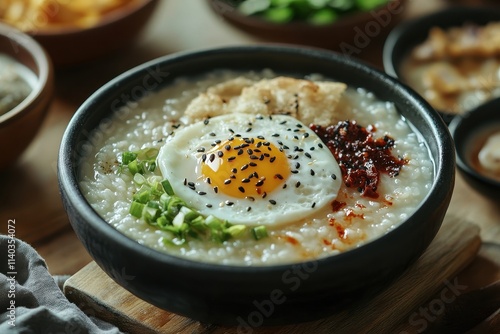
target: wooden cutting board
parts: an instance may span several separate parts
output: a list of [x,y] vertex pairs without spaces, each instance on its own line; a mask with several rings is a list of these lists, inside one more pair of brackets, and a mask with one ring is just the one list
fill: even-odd
[[[478,227],[459,218],[447,215],[438,234],[422,257],[413,265],[394,283],[374,298],[361,301],[355,306],[340,313],[313,322],[279,327],[255,328],[250,330],[204,324],[160,309],[139,299],[118,285],[99,268],[96,263],[92,262],[68,279],[64,287],[64,291],[68,299],[77,305],[86,313],[116,325],[123,331],[130,333],[239,333],[276,333],[281,334],[312,333],[415,333],[420,330],[427,320],[414,312],[427,303],[437,312],[436,308],[451,300],[453,296],[462,293],[452,286],[460,286],[454,277],[473,260],[481,244]],[[444,291],[448,294],[445,301],[438,299],[433,303],[428,301],[437,293]]]

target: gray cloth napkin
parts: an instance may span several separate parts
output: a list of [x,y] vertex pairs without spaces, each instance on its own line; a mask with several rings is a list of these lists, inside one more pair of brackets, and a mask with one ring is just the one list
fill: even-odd
[[[59,334],[66,333],[70,334],[101,333],[108,334],[121,333],[117,328],[94,317],[88,317],[75,305],[68,301],[60,289],[65,277],[52,277],[48,271],[46,263],[32,247],[21,240],[0,234],[0,333],[4,334],[15,333],[48,333]],[[59,285],[56,279],[60,279]]]

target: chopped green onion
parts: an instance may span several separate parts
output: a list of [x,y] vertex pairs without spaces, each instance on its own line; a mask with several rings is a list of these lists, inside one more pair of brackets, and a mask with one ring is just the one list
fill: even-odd
[[166,194],[170,195],[174,195],[174,192],[172,187],[170,183],[167,179],[166,179],[161,182],[161,184]]
[[141,203],[134,201],[133,201],[130,207],[129,212],[132,216],[139,218],[141,218],[145,207],[145,205]]
[[131,152],[124,152],[122,155],[122,163],[123,165],[127,165],[131,162],[135,160],[137,157],[137,153]]
[[233,237],[237,237],[243,234],[246,230],[246,226],[244,225],[235,225],[228,227],[226,230],[227,233]]
[[264,226],[256,226],[258,227],[254,227],[252,230],[253,235],[256,240],[259,240],[268,236],[266,227]]

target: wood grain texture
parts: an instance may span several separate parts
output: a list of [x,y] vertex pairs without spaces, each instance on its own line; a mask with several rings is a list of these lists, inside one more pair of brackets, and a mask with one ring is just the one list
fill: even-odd
[[[423,256],[394,283],[384,291],[370,300],[363,300],[345,311],[317,321],[301,324],[277,327],[244,329],[240,328],[241,332],[291,334],[308,332],[313,333],[391,333],[397,329],[401,331],[412,330],[412,326],[405,326],[411,313],[436,293],[451,283],[452,278],[474,259],[480,246],[479,227],[453,216],[447,216],[440,231]],[[208,333],[217,334],[238,332],[236,327],[221,327],[203,324],[181,316],[173,314],[150,305],[134,296],[111,280],[93,261],[65,283],[64,291],[67,297],[87,313],[117,325],[124,331],[131,333]]]

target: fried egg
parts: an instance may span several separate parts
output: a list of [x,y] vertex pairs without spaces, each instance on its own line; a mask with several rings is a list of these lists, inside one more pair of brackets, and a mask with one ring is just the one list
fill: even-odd
[[168,179],[176,195],[183,199],[187,205],[205,215],[211,215],[234,224],[276,226],[294,222],[313,215],[335,199],[341,186],[341,172],[338,164],[328,148],[313,131],[293,117],[285,115],[264,116],[236,113],[213,117],[178,129],[161,148],[157,159],[157,163],[164,178]]

